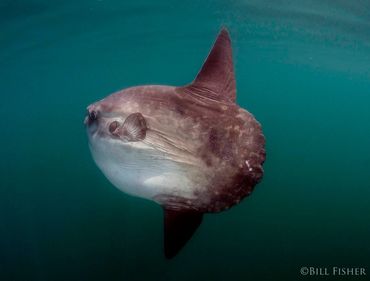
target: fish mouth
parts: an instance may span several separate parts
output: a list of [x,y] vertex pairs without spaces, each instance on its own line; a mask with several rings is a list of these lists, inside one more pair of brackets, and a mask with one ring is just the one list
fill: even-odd
[[86,114],[84,118],[84,124],[87,130],[90,135],[94,135],[97,131],[98,130],[99,116],[98,112],[91,107],[93,106],[89,106],[87,109]]
[[84,120],[84,124],[87,126],[89,126],[94,123],[98,121],[98,117],[99,117],[98,111],[94,110],[91,105],[87,109],[86,114]]

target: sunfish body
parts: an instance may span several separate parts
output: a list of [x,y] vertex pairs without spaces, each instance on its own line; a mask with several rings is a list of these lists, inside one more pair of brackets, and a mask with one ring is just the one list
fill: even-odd
[[236,104],[236,90],[232,58],[231,42],[227,29],[222,29],[209,55],[193,83],[180,87],[151,85],[134,87],[117,92],[89,106],[85,120],[91,153],[97,165],[112,184],[125,193],[152,200],[164,207],[164,248],[166,257],[171,258],[185,245],[201,222],[203,213],[219,212],[228,209],[250,194],[263,175],[262,165],[265,159],[265,141],[260,125],[251,114]]

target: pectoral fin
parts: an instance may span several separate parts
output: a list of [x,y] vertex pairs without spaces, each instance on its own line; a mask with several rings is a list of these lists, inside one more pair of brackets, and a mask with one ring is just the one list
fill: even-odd
[[145,139],[147,128],[145,119],[141,113],[133,113],[128,116],[123,124],[121,129],[120,134],[124,139],[130,142],[140,141],[144,139]]
[[170,259],[176,255],[192,236],[201,223],[202,221],[203,213],[192,211],[187,210],[183,211],[176,210],[172,210],[164,208],[164,250],[166,258]]

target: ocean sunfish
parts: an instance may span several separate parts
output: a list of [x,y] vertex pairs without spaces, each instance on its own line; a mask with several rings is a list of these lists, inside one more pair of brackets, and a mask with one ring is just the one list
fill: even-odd
[[265,139],[260,125],[250,113],[236,104],[236,88],[233,65],[231,43],[228,31],[224,27],[220,32],[204,64],[193,82],[189,85],[177,87],[172,86],[152,85],[137,86],[122,90],[88,106],[85,120],[91,153],[97,165],[112,184],[125,193],[155,201],[164,208],[164,251],[167,258],[174,257],[191,237],[201,222],[204,213],[212,213],[226,210],[250,194],[263,175],[262,165],[265,159]]

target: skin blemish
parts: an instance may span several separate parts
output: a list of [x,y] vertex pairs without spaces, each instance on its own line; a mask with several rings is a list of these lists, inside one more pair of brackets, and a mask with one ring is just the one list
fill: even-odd
[[248,171],[252,171],[253,170],[248,160],[245,161],[247,162],[245,162],[248,168]]

